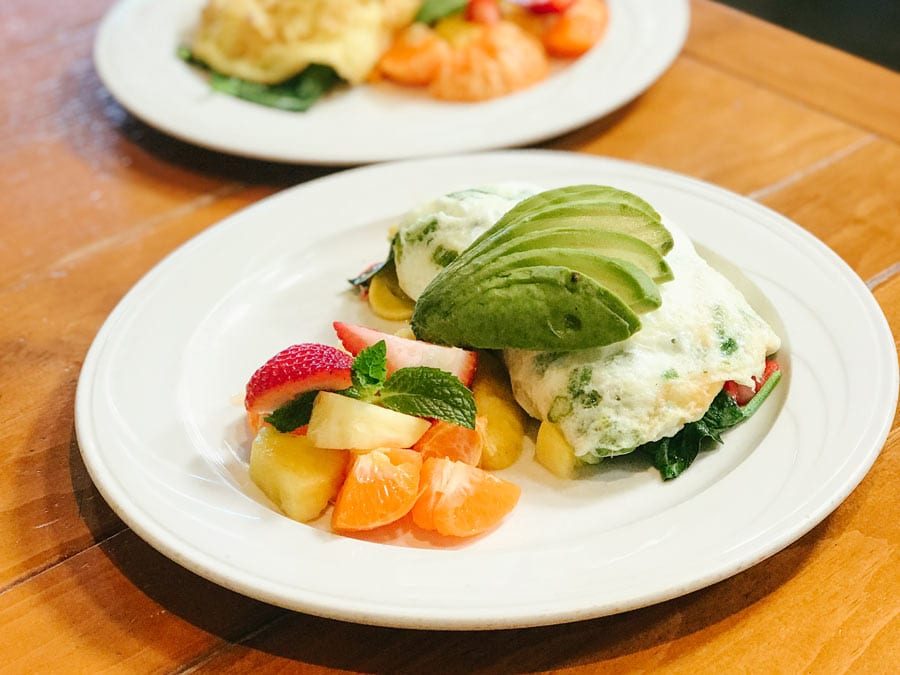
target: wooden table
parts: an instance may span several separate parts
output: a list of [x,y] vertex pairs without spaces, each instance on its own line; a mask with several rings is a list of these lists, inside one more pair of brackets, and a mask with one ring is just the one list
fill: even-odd
[[[7,0],[0,10],[0,142],[0,505],[0,670],[15,672],[332,671],[401,672],[751,672],[895,672],[900,654],[900,522],[897,506],[900,446],[896,425],[869,475],[833,515],[781,553],[733,578],[673,601],[615,616],[570,625],[483,633],[421,632],[350,625],[282,610],[229,592],[186,571],[145,544],[113,514],[88,477],[74,437],[73,402],[80,365],[99,326],[128,288],[168,252],[222,218],[286,186],[323,174],[326,169],[279,166],[218,155],[172,140],[136,121],[111,100],[97,79],[90,56],[96,25],[111,0]],[[900,327],[900,75],[705,0],[695,0],[687,48],[657,84],[625,109],[545,146],[631,159],[699,177],[754,198],[801,224],[837,251],[869,285],[897,335]]]

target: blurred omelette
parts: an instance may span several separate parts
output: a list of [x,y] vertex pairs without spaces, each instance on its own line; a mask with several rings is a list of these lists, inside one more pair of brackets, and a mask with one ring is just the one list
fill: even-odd
[[352,85],[363,82],[391,42],[395,31],[411,23],[421,4],[420,0],[208,0],[191,44],[194,56],[223,74],[265,84],[276,84],[296,75],[311,64],[328,65]]

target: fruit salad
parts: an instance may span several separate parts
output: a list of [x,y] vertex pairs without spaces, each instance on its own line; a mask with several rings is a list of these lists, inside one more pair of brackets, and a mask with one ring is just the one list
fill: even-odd
[[334,329],[343,349],[324,344],[308,343],[292,345],[270,358],[248,380],[244,402],[249,423],[256,434],[251,446],[250,478],[284,514],[303,523],[317,519],[333,504],[330,525],[338,533],[364,533],[406,519],[408,525],[449,537],[473,537],[495,528],[517,503],[521,491],[515,484],[490,472],[513,464],[521,451],[525,415],[514,402],[503,370],[488,354],[479,366],[479,356],[473,351],[430,344],[347,323],[334,322]]

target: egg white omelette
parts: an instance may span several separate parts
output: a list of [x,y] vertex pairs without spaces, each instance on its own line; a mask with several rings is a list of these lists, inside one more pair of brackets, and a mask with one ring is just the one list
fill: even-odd
[[[666,222],[676,244],[666,256],[675,278],[661,285],[662,307],[641,315],[642,328],[628,339],[604,347],[568,352],[504,351],[516,401],[534,418],[556,423],[580,460],[591,463],[604,457],[628,453],[643,444],[675,435],[685,424],[700,419],[728,379],[749,386],[763,373],[766,357],[780,349],[780,339],[730,282],[700,257],[687,234]],[[511,207],[535,191],[528,186],[488,186],[452,193],[415,208],[401,219],[394,251],[398,279],[405,292],[414,300],[441,269]]]

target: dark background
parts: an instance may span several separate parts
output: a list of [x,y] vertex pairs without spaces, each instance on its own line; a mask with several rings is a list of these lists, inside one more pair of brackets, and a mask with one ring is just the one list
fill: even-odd
[[807,36],[900,72],[900,0],[717,0],[720,2]]

